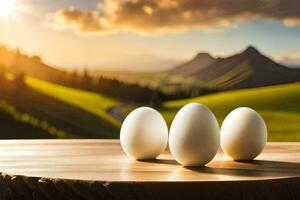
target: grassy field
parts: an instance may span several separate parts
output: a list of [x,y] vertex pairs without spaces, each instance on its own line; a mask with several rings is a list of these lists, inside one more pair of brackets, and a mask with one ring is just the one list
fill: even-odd
[[[259,112],[264,118],[267,124],[269,132],[269,141],[300,141],[300,83],[292,83],[292,84],[240,90],[224,92],[190,99],[175,101],[164,102],[160,110],[166,119],[169,125],[176,113],[181,107],[190,102],[198,102],[207,105],[216,115],[220,124],[229,112],[238,107],[245,106],[253,108]],[[42,117],[44,113],[48,115],[50,121],[59,128],[69,125],[76,129],[77,124],[80,132],[86,133],[86,131],[95,132],[98,138],[118,138],[120,123],[106,112],[111,107],[123,103],[115,99],[95,93],[66,87],[40,80],[26,77],[26,85],[33,90],[26,95],[22,101],[25,105],[19,105],[26,114],[32,112],[32,116]],[[125,106],[124,116],[137,105]],[[53,121],[52,119],[58,119]]]
[[250,107],[258,111],[262,115],[266,122],[269,133],[269,141],[300,141],[300,83],[295,83],[283,85],[266,87],[225,92],[222,93],[209,95],[201,97],[183,100],[166,102],[162,106],[161,110],[169,125],[179,108],[190,102],[198,102],[207,105],[215,114],[220,124],[221,124],[223,120],[230,111],[238,107],[245,106]]
[[3,139],[28,139],[41,138],[45,139],[66,138],[72,138],[72,136],[67,134],[63,131],[58,129],[45,121],[42,121],[37,118],[30,115],[31,114],[19,112],[16,108],[3,100],[0,99],[0,121],[1,125],[0,138]]
[[95,93],[82,90],[75,89],[55,84],[41,80],[27,77],[25,81],[28,86],[34,89],[39,92],[59,100],[63,102],[86,111],[97,116],[101,119],[114,126],[119,127],[120,123],[107,113],[108,109],[113,106],[119,104],[118,100],[111,98]]
[[[40,121],[44,121],[55,126],[59,130],[63,130],[67,138],[70,134],[72,138],[119,138],[119,133],[120,123],[108,114],[107,111],[110,107],[120,103],[119,101],[96,93],[75,89],[28,77],[25,78],[25,86],[19,85],[15,82],[15,78],[13,74],[6,74],[6,79],[2,79],[2,83],[0,89],[0,97],[11,105],[16,107],[21,113],[27,114]],[[51,134],[53,132],[52,127]],[[11,118],[16,120],[16,118]]]

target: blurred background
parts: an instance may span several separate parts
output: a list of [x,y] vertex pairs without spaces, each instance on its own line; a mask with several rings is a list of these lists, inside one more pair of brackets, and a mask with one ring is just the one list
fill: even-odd
[[265,119],[269,132],[269,141],[300,141],[300,3],[296,0],[214,0],[146,0],[92,0],[88,1],[76,0],[61,1],[55,0],[0,0],[0,139],[43,138],[118,138],[121,123],[129,112],[138,106],[151,106],[161,111],[169,125],[177,111],[186,103],[197,102],[207,105],[216,115],[220,124],[230,111],[241,106],[246,106],[256,109]]

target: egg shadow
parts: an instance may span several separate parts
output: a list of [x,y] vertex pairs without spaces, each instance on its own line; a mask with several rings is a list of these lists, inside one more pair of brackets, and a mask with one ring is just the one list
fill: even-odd
[[[284,176],[300,176],[300,163],[286,162],[279,161],[259,160],[253,160],[251,161],[227,161],[222,163],[224,167],[211,167],[207,166],[197,167],[185,167],[185,168],[199,173],[214,174],[226,175],[235,176],[252,177],[261,176],[279,176],[277,177]],[[245,164],[245,166],[239,166],[239,164]]]
[[199,173],[220,175],[239,176],[243,177],[276,176],[300,176],[300,163],[279,161],[263,160],[238,161],[229,160],[221,162],[223,167],[208,166],[186,167],[182,166],[177,162],[173,159],[164,159],[158,158],[156,159],[139,160],[139,162],[152,163],[171,165],[177,165],[178,167],[182,167],[191,171]]
[[162,164],[173,165],[179,165],[179,163],[178,163],[173,159],[164,159],[159,158],[155,159],[152,159],[138,160],[139,162],[152,163]]
[[244,163],[250,165],[258,166],[262,167],[266,169],[278,169],[291,170],[295,170],[300,172],[300,163],[296,162],[291,162],[279,161],[261,160],[251,160],[247,161],[236,161],[234,162],[240,163]]

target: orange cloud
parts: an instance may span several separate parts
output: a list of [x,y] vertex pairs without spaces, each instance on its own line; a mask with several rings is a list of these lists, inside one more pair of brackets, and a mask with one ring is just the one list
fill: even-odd
[[106,0],[98,5],[95,10],[87,11],[80,10],[73,7],[59,10],[51,15],[51,22],[56,26],[63,28],[71,28],[80,32],[103,32],[129,30],[141,32],[174,31],[194,28],[201,29],[211,29],[214,27],[226,27],[230,26],[236,22],[253,20],[258,19],[265,19],[279,22],[289,26],[296,26],[300,24],[300,1],[296,0]]

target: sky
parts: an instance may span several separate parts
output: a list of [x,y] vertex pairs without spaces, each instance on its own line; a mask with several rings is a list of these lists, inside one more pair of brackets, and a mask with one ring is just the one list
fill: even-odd
[[296,0],[191,0],[67,0],[0,0],[0,43],[12,48],[20,48],[24,53],[39,55],[47,63],[62,68],[71,70],[75,68],[89,68],[99,70],[128,70],[132,71],[141,70],[151,71],[173,66],[179,63],[190,59],[200,52],[208,52],[214,56],[227,56],[241,51],[249,45],[253,45],[263,53],[280,62],[293,66],[300,65],[300,2]]

